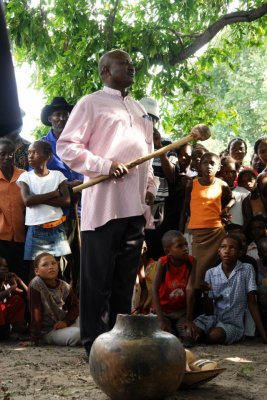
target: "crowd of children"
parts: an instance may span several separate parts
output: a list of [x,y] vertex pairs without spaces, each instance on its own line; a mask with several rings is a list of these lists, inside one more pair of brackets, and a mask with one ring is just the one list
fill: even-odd
[[[157,237],[152,235],[149,242],[148,259],[144,250],[138,278],[139,297],[133,299],[134,312],[157,313],[161,328],[177,335],[187,344],[199,341],[230,344],[241,339],[245,333],[245,315],[249,312],[263,341],[267,342],[265,330],[267,326],[267,233],[266,229],[267,213],[267,138],[260,138],[255,144],[251,167],[244,166],[243,162],[247,149],[246,143],[241,138],[234,138],[220,156],[210,152],[198,143],[181,147],[175,157],[161,156],[161,177],[165,179],[167,186]],[[52,155],[50,143],[38,140],[29,146],[28,159],[32,171],[25,171],[14,166],[14,145],[7,139],[0,139],[0,339],[6,339],[12,331],[24,335],[29,325],[30,340],[35,344],[80,345],[79,316],[79,303],[73,287],[63,280],[59,265],[60,257],[71,253],[64,228],[65,217],[62,208],[70,206],[70,195],[65,176],[59,171],[48,170],[47,163]],[[156,146],[161,147],[159,131],[155,137]],[[153,246],[153,237],[157,242],[161,238],[161,245]]]

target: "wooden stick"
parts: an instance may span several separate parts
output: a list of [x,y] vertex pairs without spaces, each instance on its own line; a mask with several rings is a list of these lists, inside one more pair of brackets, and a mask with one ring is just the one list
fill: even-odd
[[[151,159],[159,156],[170,151],[182,146],[192,140],[205,140],[209,138],[211,134],[209,129],[206,125],[200,124],[192,128],[191,132],[189,135],[182,138],[177,141],[148,154],[125,164],[128,169],[130,169]],[[77,192],[97,184],[104,181],[108,180],[115,177],[112,175],[101,175],[93,179],[80,185],[73,187],[73,192]]]

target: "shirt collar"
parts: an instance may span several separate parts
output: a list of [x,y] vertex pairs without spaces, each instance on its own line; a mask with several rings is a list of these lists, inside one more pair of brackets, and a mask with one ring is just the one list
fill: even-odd
[[[117,96],[122,97],[121,91],[119,90],[114,89],[106,86],[104,86],[103,89],[103,91],[111,95],[113,95]],[[128,96],[128,94],[127,94],[124,98]]]
[[226,277],[227,279],[231,278],[238,270],[242,268],[242,262],[239,260],[237,260],[237,262],[234,268],[231,273],[228,277],[228,278],[226,276],[222,268],[222,263],[219,264],[220,271],[222,275]]
[[10,181],[7,180],[1,170],[0,171],[0,179],[2,179],[6,181],[7,182],[11,183],[15,181],[17,181],[18,177],[20,176],[22,172],[27,172],[25,171],[20,169],[14,166],[13,175]]

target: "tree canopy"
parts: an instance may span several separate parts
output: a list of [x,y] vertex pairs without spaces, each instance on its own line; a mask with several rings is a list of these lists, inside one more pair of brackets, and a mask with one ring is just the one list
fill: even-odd
[[[6,15],[10,34],[17,61],[33,63],[37,66],[34,81],[36,87],[42,87],[49,100],[56,95],[65,96],[69,101],[76,102],[81,96],[99,89],[101,85],[97,69],[98,58],[106,51],[113,48],[121,48],[127,51],[132,57],[136,66],[136,81],[131,90],[134,97],[138,99],[149,94],[161,102],[163,111],[162,122],[166,132],[187,131],[195,122],[203,122],[217,126],[217,132],[227,138],[227,129],[231,129],[234,133],[239,133],[249,116],[248,110],[253,102],[245,107],[235,107],[236,96],[242,102],[246,95],[242,91],[246,83],[243,78],[245,71],[238,70],[243,61],[251,60],[251,64],[246,63],[246,71],[253,69],[262,56],[266,57],[266,29],[267,3],[259,0],[240,0],[234,3],[238,4],[238,10],[231,8],[233,1],[227,0],[137,0],[41,0],[37,1],[23,0],[10,0],[6,2]],[[257,75],[251,71],[249,87],[261,88],[264,71]],[[262,110],[257,132],[267,128]],[[259,59],[253,61],[249,52],[251,48],[256,49]],[[196,58],[196,51],[208,44],[206,50]],[[257,96],[257,91],[250,90],[250,96]],[[251,129],[247,135],[251,140]],[[258,96],[255,100],[259,106]],[[234,79],[238,75],[240,79]]]

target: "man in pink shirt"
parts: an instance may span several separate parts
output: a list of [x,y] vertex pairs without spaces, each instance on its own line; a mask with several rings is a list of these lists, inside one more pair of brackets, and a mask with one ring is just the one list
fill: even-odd
[[80,293],[81,309],[81,338],[88,355],[93,342],[97,336],[113,327],[117,313],[130,313],[131,297],[139,263],[144,234],[144,225],[150,226],[152,222],[149,206],[157,190],[154,183],[151,162],[146,162],[128,171],[124,164],[153,151],[153,125],[142,105],[128,96],[127,89],[133,83],[135,70],[129,55],[122,50],[113,50],[103,55],[99,62],[99,72],[104,85],[103,89],[82,98],[74,108],[64,129],[57,143],[57,154],[69,167],[85,176],[85,182],[99,175],[111,175],[111,179],[86,189],[82,192],[81,239],[82,243],[81,260],[81,289]]

